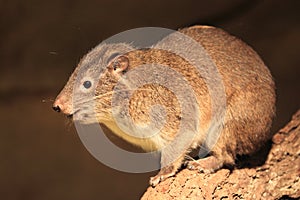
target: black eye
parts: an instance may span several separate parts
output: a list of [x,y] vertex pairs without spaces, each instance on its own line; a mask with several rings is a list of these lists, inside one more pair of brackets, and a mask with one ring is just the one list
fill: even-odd
[[83,84],[83,86],[87,89],[91,87],[92,85],[93,84],[89,81],[85,81]]

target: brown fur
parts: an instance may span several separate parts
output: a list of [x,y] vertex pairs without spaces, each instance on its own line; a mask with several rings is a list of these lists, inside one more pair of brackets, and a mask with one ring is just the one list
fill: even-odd
[[[173,92],[159,84],[146,84],[134,92],[129,103],[129,112],[134,124],[144,125],[150,122],[150,108],[154,105],[159,104],[164,106],[166,113],[166,123],[157,136],[142,139],[127,135],[117,126],[111,114],[112,91],[121,77],[129,71],[145,64],[155,63],[165,65],[179,73],[184,77],[195,92],[200,113],[199,118],[200,128],[189,147],[182,152],[175,162],[161,169],[160,173],[150,181],[153,186],[168,177],[174,175],[183,162],[186,155],[193,149],[197,148],[204,142],[207,130],[210,125],[212,116],[210,94],[202,76],[188,61],[173,53],[160,49],[147,49],[135,50],[130,45],[120,44],[114,47],[98,46],[84,57],[78,66],[65,87],[55,101],[54,106],[66,114],[77,114],[83,123],[92,123],[99,122],[106,125],[117,135],[131,143],[140,146],[147,151],[161,149],[174,140],[182,119],[180,105]],[[210,152],[211,157],[198,161],[191,161],[188,167],[200,169],[204,171],[213,171],[225,165],[233,165],[237,154],[252,154],[262,146],[271,136],[269,131],[275,111],[275,95],[273,79],[269,71],[255,51],[243,42],[220,29],[206,26],[196,26],[180,30],[180,32],[192,38],[201,44],[217,67],[222,78],[225,89],[227,109],[226,109],[222,132],[216,144]],[[84,81],[85,76],[94,74],[100,67],[102,71],[96,89],[96,104],[97,121],[89,119],[90,110],[79,107],[88,104],[84,99],[84,93],[81,101],[76,102],[78,109],[73,106],[74,99],[72,95],[75,80]],[[162,152],[162,165],[166,158],[174,152]],[[107,60],[115,51],[122,55],[111,60]],[[102,59],[101,63],[97,61],[101,53]],[[146,74],[142,74],[137,80],[143,78]],[[80,72],[85,74],[79,77]]]

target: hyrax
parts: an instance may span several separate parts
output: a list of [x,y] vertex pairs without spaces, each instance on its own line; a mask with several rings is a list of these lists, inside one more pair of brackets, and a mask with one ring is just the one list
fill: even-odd
[[[257,150],[271,137],[270,129],[275,110],[275,87],[271,74],[257,53],[250,47],[239,39],[218,28],[206,26],[195,26],[179,30],[179,33],[184,35],[200,45],[216,68],[214,73],[209,73],[207,60],[195,52],[192,45],[183,46],[178,44],[186,41],[179,37],[168,36],[151,48],[137,49],[126,43],[108,44],[101,44],[85,55],[69,79],[66,85],[56,99],[53,106],[54,110],[63,112],[83,124],[99,123],[110,128],[112,132],[130,143],[141,147],[146,151],[161,151],[161,169],[157,176],[151,178],[150,183],[153,187],[165,179],[174,175],[184,162],[187,163],[188,168],[200,170],[206,172],[212,172],[226,165],[233,166],[237,155],[251,154]],[[208,151],[210,155],[202,159],[186,161],[187,154],[198,148]],[[178,47],[182,49],[183,54],[187,55],[188,59],[171,50]],[[163,111],[153,112],[155,105],[163,106]],[[156,132],[151,134],[151,129],[145,129],[151,123]],[[117,120],[124,119],[129,116],[131,123],[125,121],[117,123]],[[119,107],[114,110],[114,101],[118,102]],[[221,82],[215,81],[218,72]],[[189,88],[182,84],[182,80],[186,82]],[[196,65],[201,66],[201,71],[197,69]],[[75,99],[74,92],[80,95]],[[224,98],[219,95],[223,90]],[[181,98],[175,92],[181,92]],[[141,129],[132,128],[132,124]],[[121,113],[122,105],[125,109]],[[168,51],[168,45],[172,45]],[[136,133],[127,133],[131,131]]]

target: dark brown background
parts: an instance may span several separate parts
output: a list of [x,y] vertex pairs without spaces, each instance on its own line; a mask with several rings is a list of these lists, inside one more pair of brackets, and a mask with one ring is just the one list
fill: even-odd
[[0,189],[1,199],[27,199],[34,200],[73,199],[136,199],[141,196],[147,186],[150,174],[129,174],[116,171],[103,165],[92,157],[81,143],[74,129],[63,116],[53,112],[51,106],[53,100],[65,83],[81,57],[90,49],[108,37],[128,29],[146,26],[154,26],[170,28],[174,29],[192,24],[208,24],[220,27],[241,38],[253,47],[259,53],[274,75],[277,86],[278,102],[277,118],[274,124],[274,131],[283,126],[300,106],[299,62],[300,42],[299,37],[300,33],[299,16],[300,2],[296,0],[267,0],[263,1],[253,0],[213,0],[209,1],[189,0],[185,1],[169,0],[155,0],[147,1],[137,0],[127,1],[105,0],[100,1],[58,0],[45,1],[35,0],[0,0],[0,116],[1,128],[0,151],[1,158],[0,169]]

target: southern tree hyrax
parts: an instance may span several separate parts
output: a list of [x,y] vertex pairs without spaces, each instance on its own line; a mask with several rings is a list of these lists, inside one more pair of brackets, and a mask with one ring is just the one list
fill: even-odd
[[[53,109],[64,113],[84,124],[99,123],[108,127],[117,135],[127,141],[142,148],[147,151],[161,150],[161,165],[163,166],[158,174],[149,181],[153,187],[165,179],[174,175],[185,161],[189,169],[195,169],[210,173],[226,165],[233,166],[237,155],[250,154],[255,152],[271,137],[270,130],[275,111],[275,87],[271,74],[257,53],[250,47],[239,39],[218,28],[206,26],[193,26],[178,31],[191,38],[203,47],[216,67],[223,82],[226,107],[223,118],[219,121],[220,135],[211,148],[208,156],[202,159],[186,161],[187,155],[193,150],[206,145],[207,133],[210,126],[218,122],[212,121],[213,115],[211,93],[206,83],[211,77],[206,77],[200,72],[187,60],[173,52],[153,47],[153,48],[136,49],[129,44],[124,43],[110,44],[101,44],[85,55],[54,102]],[[132,87],[129,82],[137,80],[143,82],[143,78],[154,75],[166,82],[164,72],[174,71],[180,74],[192,89],[196,99],[196,112],[199,119],[190,119],[199,122],[199,127],[194,127],[195,135],[189,138],[182,137],[182,143],[190,144],[181,149],[180,153],[176,152],[176,146],[180,146],[180,140],[171,148],[164,148],[173,142],[177,135],[180,125],[186,116],[182,116],[182,106],[174,92],[164,85],[157,83],[148,83],[135,88],[126,106],[132,121],[135,125],[143,127],[151,122],[162,120],[160,115],[151,114],[151,107],[158,104],[164,107],[164,121],[163,126],[158,133],[149,137],[139,138],[127,133],[117,125],[112,106],[113,95],[120,80],[124,79],[119,89],[120,94],[117,100],[122,104],[123,98],[128,98],[126,91],[133,91]],[[152,74],[146,71],[128,80],[131,71],[147,64],[151,67],[152,63],[167,67],[163,69],[158,67],[159,73],[154,69]],[[161,40],[175,44],[180,41],[172,41],[172,37]],[[170,81],[176,85],[177,78],[167,75]],[[199,55],[191,55],[198,62],[202,61]],[[72,94],[76,89],[80,96],[76,98]],[[169,162],[169,157],[177,153],[176,158]],[[186,52],[193,52],[188,45]],[[206,70],[205,62],[202,62],[203,69]],[[179,132],[184,136],[186,132]],[[95,106],[91,103],[94,99]],[[96,117],[91,113],[96,112]],[[180,88],[183,92],[186,88]],[[142,136],[148,133],[141,133]],[[190,138],[190,143],[186,143]]]

